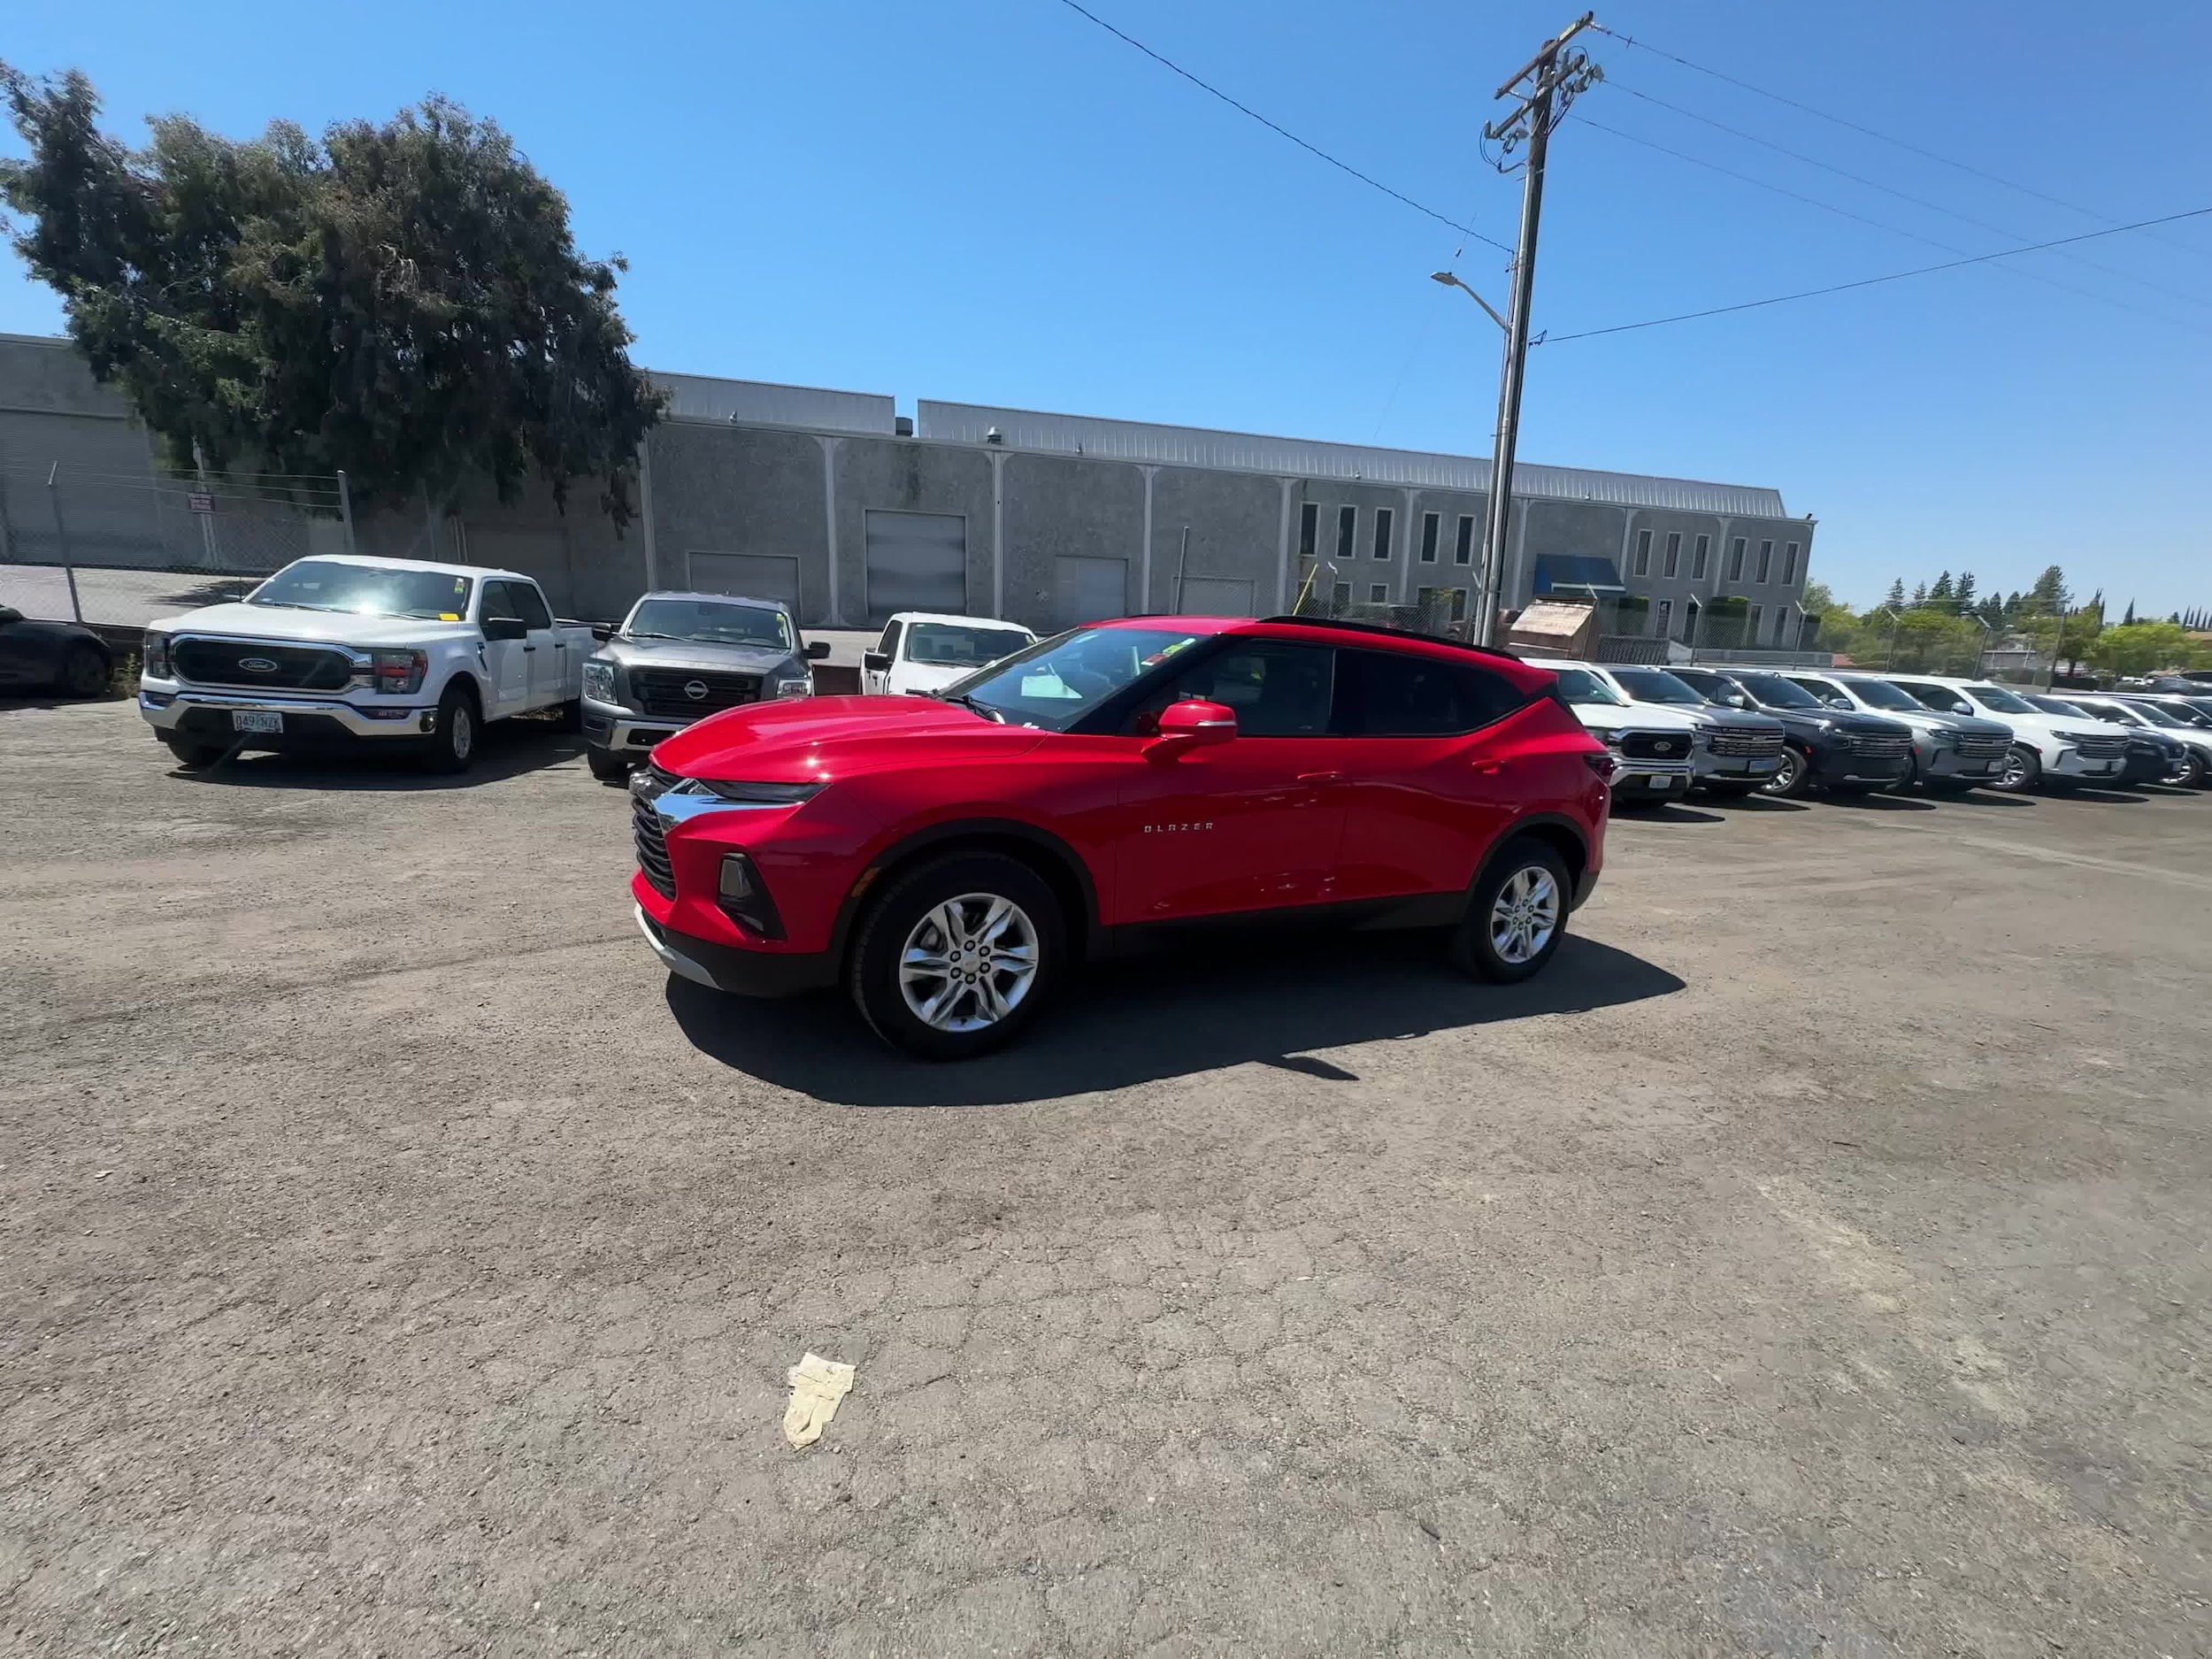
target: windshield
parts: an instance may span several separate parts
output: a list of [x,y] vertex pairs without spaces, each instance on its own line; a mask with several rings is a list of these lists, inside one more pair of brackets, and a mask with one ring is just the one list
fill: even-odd
[[907,653],[910,661],[924,664],[975,668],[989,664],[1022,649],[1033,641],[1026,631],[946,624],[917,622],[910,626]]
[[790,650],[795,648],[788,617],[780,611],[758,605],[710,600],[649,598],[641,601],[623,630],[629,638],[657,637],[725,645],[750,646]]
[[993,664],[955,682],[938,695],[950,701],[964,701],[1009,722],[1062,732],[1144,672],[1208,635],[1186,630],[1116,626],[1079,629],[1041,641],[1009,659]]
[[1755,700],[1768,706],[1796,710],[1820,710],[1825,705],[1793,683],[1778,675],[1761,673],[1745,673],[1733,677]]
[[272,576],[250,595],[247,603],[258,606],[307,609],[357,614],[460,621],[467,614],[472,585],[472,579],[436,571],[388,568],[329,559],[308,559],[295,564]]
[[2046,712],[2080,718],[2094,718],[2085,709],[2062,699],[2048,696],[2033,696],[2026,700],[2035,708]]
[[1967,687],[1966,694],[1989,709],[2006,713],[2032,714],[2037,712],[2034,706],[2016,695],[1997,687],[1978,685]]
[[2124,726],[2147,726],[2154,723],[2136,709],[2103,702],[2081,702],[2075,705],[2091,718]]
[[1674,676],[1699,691],[1709,703],[1733,707],[1741,707],[1745,701],[1741,691],[1724,676],[1707,672],[1674,671]]
[[1625,707],[1627,701],[1602,679],[1586,670],[1570,667],[1555,669],[1560,694],[1571,703],[1586,703]]
[[2124,705],[2089,705],[2106,707],[2124,706],[2126,711],[2147,724],[2186,729],[2192,723],[2177,718],[2171,711],[2154,704],[2146,703],[2131,703]]
[[1924,711],[1924,706],[1901,690],[1885,682],[1873,680],[1851,680],[1847,687],[1867,704],[1878,709],[1916,713]]
[[1672,673],[1652,669],[1619,669],[1614,671],[1614,679],[1631,697],[1640,702],[1700,708],[1706,706],[1708,699],[1697,690]]
[[1793,678],[1793,682],[1828,706],[1848,709],[1856,707],[1851,696],[1840,687],[1827,680],[1811,678]]

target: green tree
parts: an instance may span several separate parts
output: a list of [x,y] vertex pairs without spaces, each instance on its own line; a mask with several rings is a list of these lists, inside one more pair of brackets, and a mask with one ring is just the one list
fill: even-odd
[[1962,615],[1978,610],[1977,600],[1977,580],[1972,572],[1962,572],[1958,579],[1954,594],[1955,608]]
[[2024,600],[2024,603],[2032,605],[2047,616],[2071,607],[2072,595],[2066,587],[2061,567],[2054,564],[2043,571]]
[[1954,609],[1954,591],[1951,573],[1947,570],[1942,571],[1936,581],[1927,591],[1927,603],[1933,608],[1948,611]]
[[474,474],[511,500],[533,473],[544,477],[565,508],[572,480],[603,479],[601,503],[620,526],[631,515],[629,480],[639,442],[659,417],[664,401],[627,359],[630,335],[613,302],[621,260],[587,261],[573,248],[565,202],[495,127],[436,96],[385,123],[340,122],[318,140],[283,122],[250,142],[230,141],[177,115],[152,119],[150,145],[134,151],[97,128],[97,94],[81,73],[37,81],[0,65],[0,85],[28,158],[0,162],[0,198],[23,219],[12,244],[33,273],[62,294],[69,333],[99,379],[116,384],[175,461],[266,473],[348,474],[357,500],[396,505],[425,493],[444,503]]
[[1906,589],[1901,577],[1893,580],[1882,603],[1890,609],[1901,611],[1907,603]]
[[2128,622],[2101,632],[2086,649],[2086,659],[2098,667],[2118,675],[2139,675],[2186,665],[2193,653],[2187,630],[2172,622]]

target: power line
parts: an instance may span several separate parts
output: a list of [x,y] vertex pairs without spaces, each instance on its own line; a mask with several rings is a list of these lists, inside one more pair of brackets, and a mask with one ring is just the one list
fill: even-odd
[[1086,8],[1076,0],[1060,0],[1064,5],[1183,79],[1321,160],[1398,202],[1458,232],[1510,255],[1514,249],[1452,219],[1370,175],[1266,117]]
[[[1743,141],[1922,208],[1952,218],[1965,225],[1998,235],[2016,238],[2022,233],[1986,222],[1835,165],[1634,88],[1615,80],[1608,80],[1609,88]],[[2082,264],[2156,292],[2194,303],[2207,303],[2199,296],[2166,288],[2162,285],[2093,261],[2078,260]]]
[[[1616,31],[1600,23],[1592,26],[1632,49],[1642,50],[1767,99],[1937,163],[2116,228],[2118,223],[2107,214],[2063,199],[1801,102]],[[2162,236],[2154,240],[2202,256],[2207,250]]]
[[2212,205],[2042,242],[1808,290],[1632,323],[1546,336],[1547,344],[1617,334],[1766,307],[1865,288],[2161,226],[2212,216]]
[[[1686,163],[1945,252],[1964,255],[1965,250],[1737,171],[1637,134],[1610,127],[1583,113],[1576,118],[1581,125],[1674,157]],[[2200,334],[2208,332],[2195,323],[2070,283],[2040,272],[2007,265],[1998,268],[2017,276]]]

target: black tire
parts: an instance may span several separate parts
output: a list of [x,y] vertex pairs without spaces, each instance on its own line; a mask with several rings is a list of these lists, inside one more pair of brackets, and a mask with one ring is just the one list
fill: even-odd
[[2033,792],[2042,780],[2039,754],[2029,744],[2014,744],[2008,752],[2005,765],[1999,777],[1992,780],[1988,787],[2007,794],[2026,794]]
[[574,733],[581,731],[583,719],[581,699],[573,699],[562,703],[556,711],[557,729],[564,733]]
[[[919,1058],[948,1062],[978,1056],[1012,1041],[1035,1018],[1063,975],[1069,929],[1059,898],[1031,867],[1005,855],[978,851],[948,853],[895,878],[865,912],[856,932],[847,967],[848,989],[870,1026],[889,1044]],[[933,915],[949,906],[956,926],[976,926],[977,933],[956,933],[944,957],[952,971],[933,981],[952,997],[944,1006],[943,1024],[931,1024],[910,1002],[902,984],[902,958],[911,942],[943,939],[944,930]],[[991,900],[1011,904],[1019,922],[1010,921],[995,941],[1002,945],[1026,932],[1034,965],[1025,983],[1018,979],[1018,969],[958,955],[978,939]],[[956,1023],[987,1015],[987,995],[1002,998],[1019,987],[1011,1007],[986,1024],[959,1030]],[[914,995],[928,1007],[930,979],[919,979]]]
[[1785,744],[1780,763],[1774,775],[1759,787],[1759,794],[1773,798],[1794,798],[1804,794],[1809,787],[1811,772],[1809,757],[1793,745]]
[[481,733],[481,710],[472,682],[464,675],[449,684],[442,695],[436,712],[435,731],[426,738],[423,761],[426,769],[435,772],[455,774],[466,772],[474,763]]
[[[1532,837],[1518,837],[1506,844],[1486,869],[1472,888],[1465,918],[1451,937],[1450,954],[1453,964],[1463,972],[1494,983],[1518,983],[1540,972],[1557,949],[1565,933],[1572,893],[1564,863],[1552,846]],[[1517,959],[1510,949],[1516,931],[1508,913],[1510,889],[1525,877],[1548,883],[1550,927],[1534,950]],[[1533,883],[1523,890],[1519,902],[1542,904],[1545,888]],[[1507,942],[1502,949],[1501,928]]]
[[189,769],[201,769],[214,764],[228,752],[226,745],[196,741],[180,734],[161,733],[161,741],[180,764]]
[[108,656],[96,647],[88,643],[80,643],[70,648],[61,667],[58,687],[68,695],[84,698],[101,696],[107,692],[111,672]]
[[592,776],[603,782],[624,781],[629,777],[632,768],[627,759],[603,747],[593,745],[587,749],[587,764]]
[[2204,756],[2193,750],[2188,758],[2189,772],[2186,787],[2202,788],[2212,783],[2212,763],[2208,763]]

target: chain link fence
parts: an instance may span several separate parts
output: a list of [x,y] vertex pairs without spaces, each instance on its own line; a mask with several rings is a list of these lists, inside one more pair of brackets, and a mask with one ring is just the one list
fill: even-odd
[[140,627],[159,616],[240,597],[262,578],[310,553],[345,551],[351,541],[342,480],[285,474],[216,478],[104,472],[12,455],[0,461],[0,603],[35,618],[79,620],[106,627]]

